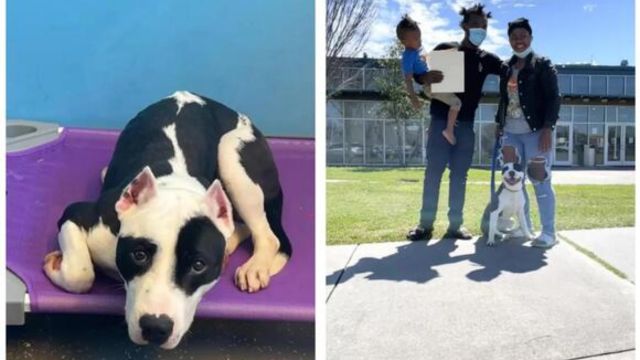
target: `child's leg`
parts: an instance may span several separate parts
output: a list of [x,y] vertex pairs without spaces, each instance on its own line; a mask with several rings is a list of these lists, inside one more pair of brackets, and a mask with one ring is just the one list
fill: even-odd
[[442,133],[448,142],[452,145],[456,145],[456,140],[454,130],[456,123],[457,117],[461,107],[461,102],[459,98],[454,94],[450,93],[443,93],[441,94],[434,94],[433,98],[441,101],[449,105],[449,110],[447,120],[447,127]]
[[448,114],[447,122],[447,126],[445,130],[443,130],[442,134],[451,145],[455,145],[456,144],[456,140],[454,132],[454,129],[456,122],[457,117],[459,110],[454,108],[450,107]]
[[451,106],[448,113],[447,126],[446,131],[451,133],[452,134],[453,134],[454,130],[455,125],[456,127],[457,117],[460,109],[452,107]]

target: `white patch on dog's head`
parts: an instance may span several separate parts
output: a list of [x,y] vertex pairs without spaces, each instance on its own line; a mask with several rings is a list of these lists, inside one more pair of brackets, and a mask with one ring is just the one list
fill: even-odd
[[168,97],[170,98],[175,98],[178,108],[176,114],[177,115],[179,114],[182,108],[185,104],[192,103],[196,103],[200,105],[200,106],[204,106],[206,102],[202,98],[187,91],[177,91]]
[[521,167],[518,163],[505,163],[502,169],[503,183],[505,187],[509,190],[514,191],[519,191],[522,189],[524,180],[524,173]]
[[126,189],[117,203],[116,208],[121,224],[116,253],[116,265],[125,283],[126,292],[126,319],[131,340],[138,344],[154,343],[166,349],[175,348],[189,328],[201,298],[218,280],[222,271],[226,240],[233,232],[232,206],[217,179],[208,190],[191,178],[178,179],[167,177],[156,179],[146,167]]

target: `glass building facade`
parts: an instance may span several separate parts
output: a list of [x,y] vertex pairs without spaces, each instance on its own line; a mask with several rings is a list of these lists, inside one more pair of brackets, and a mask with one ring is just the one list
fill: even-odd
[[[633,166],[635,162],[635,68],[627,66],[604,66],[566,65],[557,67],[559,72],[558,78],[562,101],[559,117],[554,135],[555,165],[584,167],[603,166]],[[414,119],[400,120],[385,118],[378,110],[383,100],[377,91],[375,78],[385,69],[361,67],[345,67],[328,81],[329,95],[327,102],[327,164],[332,165],[361,166],[423,166],[426,162],[426,134],[430,121],[427,106],[422,114]],[[474,129],[476,138],[473,164],[477,166],[490,166],[495,130],[495,116],[499,83],[497,76],[489,76],[483,85],[484,95],[476,112]]]

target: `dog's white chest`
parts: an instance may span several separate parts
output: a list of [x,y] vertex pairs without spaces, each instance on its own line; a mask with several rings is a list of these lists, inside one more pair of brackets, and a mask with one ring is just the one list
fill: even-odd
[[505,190],[500,193],[498,198],[500,206],[502,209],[502,215],[508,217],[517,215],[519,211],[523,208],[525,204],[525,200],[523,191],[518,191],[516,192]]

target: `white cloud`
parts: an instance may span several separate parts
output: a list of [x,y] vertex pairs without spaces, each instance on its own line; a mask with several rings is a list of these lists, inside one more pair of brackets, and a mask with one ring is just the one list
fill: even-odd
[[597,6],[596,4],[586,4],[583,6],[583,10],[587,12],[593,12]]
[[499,9],[512,7],[513,8],[531,8],[536,7],[535,0],[491,0],[491,6]]
[[[395,27],[403,14],[407,13],[419,23],[422,33],[423,47],[428,50],[443,42],[461,41],[464,34],[458,23],[459,16],[455,15],[455,21],[451,21],[445,16],[445,12],[453,11],[456,15],[462,6],[468,7],[479,0],[449,0],[445,3],[440,1],[428,2],[421,0],[377,0],[378,9],[376,19],[372,25],[369,38],[363,50],[371,57],[384,57],[388,48],[395,42]],[[487,37],[481,47],[486,50],[493,52],[504,58],[510,55],[510,49],[506,34],[506,27],[501,28],[498,20],[490,18],[487,30]],[[497,5],[505,0],[491,0]]]

